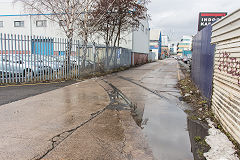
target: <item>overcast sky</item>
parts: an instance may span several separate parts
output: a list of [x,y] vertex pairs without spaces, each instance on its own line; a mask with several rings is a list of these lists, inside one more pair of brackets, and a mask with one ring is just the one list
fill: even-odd
[[151,2],[148,6],[151,17],[150,26],[154,29],[161,29],[165,35],[169,35],[170,39],[174,41],[179,41],[182,35],[194,35],[197,33],[199,12],[228,12],[228,14],[240,8],[240,0],[151,0]]

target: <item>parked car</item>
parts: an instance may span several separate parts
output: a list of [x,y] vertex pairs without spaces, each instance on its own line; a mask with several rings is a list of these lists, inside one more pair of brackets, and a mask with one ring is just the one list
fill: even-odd
[[183,62],[187,64],[188,63],[188,59],[187,56],[184,56],[182,60]]
[[26,77],[30,76],[43,74],[49,71],[49,67],[48,66],[44,66],[41,60],[38,60],[32,61],[30,57],[25,58],[24,56],[11,56],[5,55],[7,56],[0,57],[0,73],[6,77],[10,76],[11,74],[12,78],[14,76],[26,76]]
[[182,57],[182,61],[187,64],[190,64],[192,59],[192,55],[190,54],[187,55]]
[[[50,73],[57,73],[63,70],[66,63],[66,57],[61,55],[57,56],[52,55],[52,56],[39,55],[35,54],[16,54],[12,55],[0,55],[0,72],[1,78],[3,74],[5,78],[6,77],[20,77],[18,76],[28,77],[37,76]],[[70,62],[69,60],[70,69],[72,70],[80,68],[83,64],[83,60],[79,57],[70,56]],[[85,60],[85,64],[84,68],[86,69],[93,68],[94,62],[93,62],[89,60]]]
[[182,60],[184,58],[182,56],[178,56],[177,59],[178,60]]

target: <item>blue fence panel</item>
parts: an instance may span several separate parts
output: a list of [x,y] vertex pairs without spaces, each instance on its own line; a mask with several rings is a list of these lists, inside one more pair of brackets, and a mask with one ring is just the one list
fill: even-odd
[[213,71],[215,45],[211,45],[212,26],[210,25],[209,25],[199,32],[198,33],[193,39],[193,45],[192,62],[192,66],[191,75],[192,79],[197,86],[201,92],[209,101],[211,100],[212,92]]
[[54,47],[53,40],[51,39],[34,39],[36,40],[32,40],[32,53],[36,54],[47,55],[53,55],[54,53]]

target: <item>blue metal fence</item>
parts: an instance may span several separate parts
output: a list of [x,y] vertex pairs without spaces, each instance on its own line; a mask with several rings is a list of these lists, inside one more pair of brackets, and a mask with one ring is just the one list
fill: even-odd
[[215,45],[211,45],[212,26],[210,25],[209,25],[199,32],[198,33],[193,39],[193,47],[192,60],[192,64],[191,75],[192,79],[199,89],[202,94],[210,101],[211,100],[212,90],[213,73],[214,53],[215,49]]

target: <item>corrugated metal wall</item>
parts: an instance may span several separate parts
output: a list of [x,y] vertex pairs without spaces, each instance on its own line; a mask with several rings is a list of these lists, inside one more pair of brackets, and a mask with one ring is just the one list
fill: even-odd
[[216,45],[215,57],[214,66],[213,94],[212,99],[212,107],[215,114],[222,124],[225,130],[227,130],[240,144],[240,9],[235,12],[217,22],[213,26],[212,43]]
[[215,49],[215,45],[211,45],[211,43],[212,27],[209,25],[199,32],[198,33],[197,35],[193,37],[193,44],[192,63],[191,76],[194,82],[197,86],[201,92],[208,100],[210,103],[212,92],[212,87],[213,69],[214,53]]

